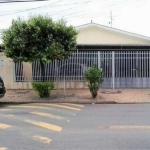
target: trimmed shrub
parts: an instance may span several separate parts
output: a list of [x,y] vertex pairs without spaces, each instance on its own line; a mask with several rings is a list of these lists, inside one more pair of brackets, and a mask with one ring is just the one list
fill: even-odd
[[93,98],[96,98],[97,96],[97,92],[99,89],[100,85],[103,81],[103,74],[102,70],[98,68],[96,64],[95,64],[87,70],[84,75],[85,78],[88,83],[88,87],[90,91]]
[[37,91],[38,95],[42,98],[45,98],[50,96],[50,91],[54,89],[54,83],[52,82],[32,82],[32,86],[35,91]]

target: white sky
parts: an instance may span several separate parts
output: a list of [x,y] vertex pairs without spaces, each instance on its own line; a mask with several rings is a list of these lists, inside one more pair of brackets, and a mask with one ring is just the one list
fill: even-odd
[[83,24],[90,23],[92,19],[93,23],[97,23],[103,25],[110,26],[109,21],[110,23],[110,9],[112,12],[113,18],[113,22],[112,27],[123,30],[139,34],[150,37],[150,21],[149,17],[150,11],[150,0],[48,0],[50,1],[41,2],[19,3],[11,3],[1,4],[0,2],[0,29],[4,29],[9,27],[11,23],[12,19],[16,19],[18,17],[22,17],[26,19],[31,15],[37,15],[39,14],[48,15],[54,19],[55,20],[57,20],[63,18],[70,24],[74,26],[82,25]]

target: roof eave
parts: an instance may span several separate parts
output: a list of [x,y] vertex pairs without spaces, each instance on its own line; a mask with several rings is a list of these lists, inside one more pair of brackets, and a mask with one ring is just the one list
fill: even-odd
[[106,26],[94,23],[88,23],[90,24],[79,25],[81,26],[76,26],[77,31],[79,31],[83,29],[86,29],[90,27],[97,27],[102,29],[109,30],[109,31],[118,33],[123,34],[137,38],[140,38],[141,39],[150,41],[150,37],[145,36],[133,33],[125,31],[119,29],[113,28]]

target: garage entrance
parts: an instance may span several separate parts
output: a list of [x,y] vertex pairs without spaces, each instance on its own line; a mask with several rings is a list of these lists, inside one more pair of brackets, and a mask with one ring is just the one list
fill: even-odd
[[91,51],[96,51],[97,49],[97,55],[98,55],[97,59],[99,68],[103,69],[104,75],[104,81],[102,85],[101,84],[102,88],[150,88],[150,47],[146,46],[114,46],[101,46],[93,47],[86,48],[88,47],[84,47],[84,49],[89,50],[91,50],[88,48],[92,48]]
[[111,52],[98,52],[100,56],[100,60],[99,62],[102,69],[104,73],[104,82],[102,85],[103,88],[150,88],[150,51],[115,51]]

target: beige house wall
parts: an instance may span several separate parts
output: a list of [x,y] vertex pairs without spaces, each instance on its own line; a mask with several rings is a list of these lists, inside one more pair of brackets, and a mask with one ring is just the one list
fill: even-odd
[[[14,77],[14,68],[13,61],[5,56],[4,53],[1,52],[0,55],[0,76],[3,78],[6,89],[31,89],[32,87],[31,88],[31,83],[29,82],[15,82]],[[27,77],[27,74],[29,79],[30,79],[29,74],[31,75],[32,71],[31,64],[26,63],[26,65],[24,62],[24,72],[23,70],[24,79],[28,78]]]
[[90,27],[88,28],[82,29],[78,29],[79,35],[78,33],[77,40],[77,44],[92,45],[98,44],[101,45],[150,45],[150,40],[148,40],[137,37],[134,36],[121,33],[118,33],[110,30],[102,29],[101,29],[97,27]]

